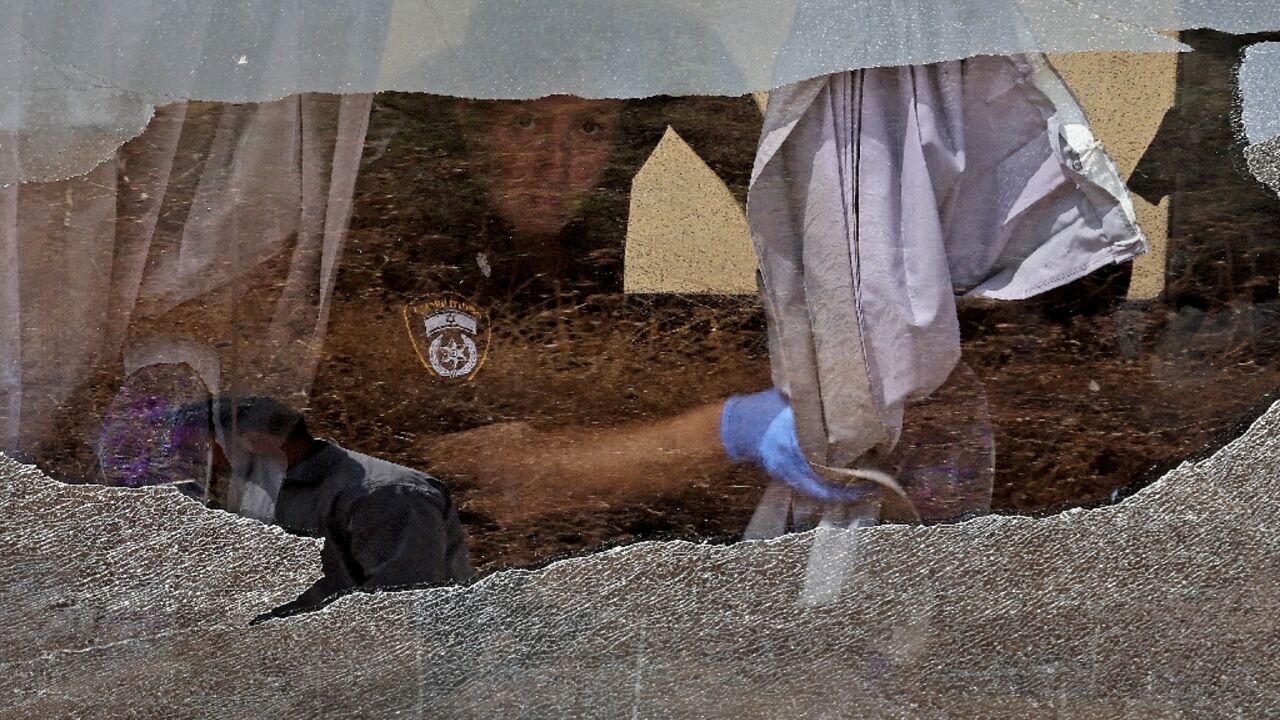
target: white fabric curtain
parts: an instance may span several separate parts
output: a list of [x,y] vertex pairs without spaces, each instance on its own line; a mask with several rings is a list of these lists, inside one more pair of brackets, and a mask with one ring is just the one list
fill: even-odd
[[370,96],[297,95],[254,106],[178,103],[159,108],[145,132],[87,175],[57,182],[13,184],[0,188],[0,448],[20,451],[48,432],[58,407],[104,366],[124,373],[124,362],[188,362],[212,386],[288,396],[307,392],[314,376],[348,218],[370,107]]

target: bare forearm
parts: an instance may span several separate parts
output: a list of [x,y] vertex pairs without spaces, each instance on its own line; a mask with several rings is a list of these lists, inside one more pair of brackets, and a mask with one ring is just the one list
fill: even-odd
[[727,468],[729,463],[721,447],[719,436],[719,422],[723,403],[712,403],[666,420],[598,431],[573,443],[567,435],[557,465],[579,485],[588,488],[594,483],[622,492],[645,495],[659,495],[687,482],[690,477],[714,473]]
[[666,420],[604,429],[572,428],[540,432],[522,423],[496,425],[433,439],[424,450],[433,471],[443,477],[469,480],[505,493],[518,492],[523,509],[537,513],[541,499],[591,499],[608,502],[659,497],[688,482],[688,478],[720,472],[729,466],[719,442],[719,423],[723,402],[708,404]]

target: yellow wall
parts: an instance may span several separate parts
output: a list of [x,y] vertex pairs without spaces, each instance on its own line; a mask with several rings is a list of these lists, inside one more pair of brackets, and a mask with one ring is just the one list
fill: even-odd
[[[1128,176],[1154,137],[1164,113],[1173,105],[1177,55],[1172,53],[1148,54],[1120,53],[1082,53],[1051,58],[1052,62],[1076,94],[1088,116],[1095,135],[1102,141],[1124,176]],[[1157,207],[1133,196],[1140,223],[1150,242],[1150,251],[1136,260],[1129,295],[1131,299],[1151,299],[1163,290],[1168,224],[1168,198]]]
[[626,292],[719,293],[747,294],[756,292],[755,257],[744,212],[723,182],[670,127],[633,181],[624,264],[624,288]]

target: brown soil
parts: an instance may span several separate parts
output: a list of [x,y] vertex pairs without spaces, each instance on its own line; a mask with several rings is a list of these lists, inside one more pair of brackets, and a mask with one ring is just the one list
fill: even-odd
[[[519,309],[496,307],[488,362],[472,384],[441,383],[419,365],[400,311],[422,291],[412,273],[430,263],[414,254],[422,239],[413,204],[405,195],[406,178],[440,179],[452,171],[434,160],[432,144],[405,138],[402,113],[375,111],[350,234],[344,254],[322,359],[307,410],[312,430],[347,447],[411,466],[431,467],[422,449],[424,438],[509,421],[528,421],[541,428],[604,427],[665,418],[704,403],[769,386],[763,319],[755,298],[645,297],[603,293]],[[1127,276],[1121,271],[1100,274],[1033,302],[963,307],[964,359],[986,387],[998,455],[992,509],[1002,513],[1038,513],[1117,500],[1170,466],[1219,444],[1257,414],[1280,382],[1280,367],[1271,360],[1280,338],[1275,303],[1221,305],[1209,312],[1120,302]],[[656,502],[565,507],[563,511],[505,527],[477,510],[475,488],[455,487],[476,564],[481,571],[542,563],[552,558],[643,539],[670,538],[727,541],[741,535],[767,481],[757,473],[745,468],[723,477],[689,477],[675,493]],[[84,480],[92,463],[89,441],[120,381],[117,371],[105,371],[66,408],[61,427],[31,458],[60,477]],[[969,408],[940,404],[931,411],[939,418],[964,417]],[[740,197],[745,178],[734,175],[730,186]]]
[[[1062,320],[1047,319],[1041,307],[969,308],[963,357],[986,387],[998,458],[991,508],[1000,513],[1041,514],[1069,507],[1117,501],[1171,467],[1228,439],[1263,408],[1258,403],[1280,385],[1280,368],[1268,360],[1277,336],[1272,309],[1253,319],[1268,326],[1230,328],[1223,317],[1196,333],[1162,317],[1160,307],[1140,310],[1136,321],[1151,325],[1140,353],[1128,358],[1119,352],[1116,321],[1109,313]],[[330,342],[335,352],[318,377],[311,409],[319,430],[343,443],[410,465],[431,465],[416,441],[435,424],[469,416],[478,424],[528,418],[545,428],[609,425],[667,417],[707,401],[768,386],[767,359],[760,314],[754,303],[722,303],[721,308],[689,299],[688,305],[656,309],[643,299],[613,298],[619,309],[601,319],[600,333],[578,347],[579,366],[534,373],[521,357],[547,353],[538,343],[499,350],[482,372],[493,377],[500,401],[487,406],[494,396],[453,392],[436,385],[412,355],[398,315],[375,302],[346,304],[335,310]],[[743,470],[730,477],[693,477],[679,494],[648,504],[573,506],[561,512],[503,528],[482,515],[466,512],[473,499],[467,486],[456,490],[478,569],[525,566],[568,554],[643,539],[670,538],[729,540],[741,535],[767,480],[752,470]],[[965,415],[967,407],[934,407],[937,417]],[[662,311],[675,316],[664,333]],[[390,381],[368,382],[372,373]]]
[[[768,386],[763,316],[754,298],[669,298],[599,295],[580,305],[547,309],[506,321],[498,316],[488,363],[471,387],[436,383],[414,358],[399,312],[402,299],[384,278],[400,278],[412,224],[386,211],[404,173],[393,163],[367,167],[358,186],[357,210],[328,340],[329,361],[322,364],[310,405],[316,426],[341,442],[413,466],[431,465],[420,449],[422,437],[512,420],[528,420],[542,428],[598,427],[665,418],[703,403]],[[992,508],[1001,513],[1043,513],[1067,507],[1116,501],[1169,467],[1227,438],[1260,410],[1259,400],[1280,386],[1280,368],[1269,360],[1277,340],[1276,309],[1265,305],[1225,306],[1209,314],[1121,302],[1128,271],[1108,270],[1032,302],[963,306],[964,359],[985,385],[998,453]],[[563,512],[504,527],[469,509],[478,503],[466,485],[457,489],[477,568],[521,566],[609,545],[654,538],[731,540],[741,534],[767,480],[745,469],[727,477],[692,477],[680,492],[655,503],[566,507]],[[933,419],[966,416],[968,407],[932,407]]]

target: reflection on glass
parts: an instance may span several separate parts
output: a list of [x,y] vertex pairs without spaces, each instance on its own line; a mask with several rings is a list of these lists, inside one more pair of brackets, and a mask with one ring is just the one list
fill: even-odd
[[[1231,663],[1274,635],[1273,536],[1252,503],[1266,467],[1237,487],[1221,480],[1273,448],[1260,435],[1123,508],[1029,521],[859,531],[872,523],[955,523],[993,512],[1036,514],[1111,501],[1237,432],[1280,388],[1278,202],[1241,135],[1236,82],[1243,50],[1278,38],[1192,31],[1180,62],[1178,99],[1130,180],[1134,190],[1172,209],[1162,295],[1136,302],[1129,268],[1092,262],[1130,259],[1141,237],[1118,217],[1123,189],[1094,182],[1111,168],[1080,121],[1059,134],[1062,104],[1014,59],[998,57],[840,73],[771,92],[766,130],[791,133],[771,176],[760,110],[750,98],[471,100],[415,94],[339,97],[308,94],[255,104],[181,102],[159,108],[147,131],[90,174],[61,182],[0,186],[0,448],[65,480],[114,486],[87,490],[18,477],[17,560],[8,567],[15,634],[18,708],[57,717],[108,685],[167,708],[174,678],[196,678],[224,707],[408,709],[545,708],[604,707],[706,709],[712,684],[752,687],[737,700],[759,715],[856,707],[1039,708],[1211,708],[1258,690],[1256,663]],[[737,213],[750,191],[762,272],[760,295],[624,293],[637,173],[664,135]],[[646,539],[756,540],[812,530],[810,535],[722,548],[665,542],[457,588],[476,575]],[[228,622],[314,611],[351,592],[330,611],[247,631]],[[872,450],[821,453],[871,426]],[[300,691],[280,692],[278,669],[300,658]],[[1155,674],[1139,655],[1150,648],[1186,662]],[[1031,299],[1005,303],[956,295],[977,286]],[[664,217],[675,228],[698,227],[689,202]],[[784,258],[771,240],[820,236]],[[369,597],[406,587],[444,590]],[[1119,637],[1126,652],[1094,652]]]
[[552,238],[577,215],[605,172],[619,129],[623,102],[611,100],[586,100],[565,96],[554,96],[526,102],[467,102],[459,104],[460,121],[473,158],[479,165],[477,176],[485,191],[486,202],[512,227],[514,237],[529,240]]
[[[314,434],[432,474],[448,489],[481,572],[643,538],[729,539],[805,529],[821,522],[821,499],[851,501],[872,486],[807,466],[771,381],[764,314],[755,296],[622,294],[631,181],[670,125],[743,203],[762,119],[751,98],[591,100],[561,96],[502,103],[391,93],[371,99],[302,96],[262,105],[187,104],[162,109],[148,130],[91,178],[6,188],[16,210],[11,242],[22,272],[5,274],[7,298],[29,319],[17,332],[3,398],[5,447],[68,479],[130,486],[174,484],[211,504],[277,522],[280,479],[235,483],[236,453],[173,422],[173,411],[213,397],[274,397],[303,410]],[[879,513],[886,520],[941,522],[996,511],[1032,512],[1104,500],[1196,450],[1249,414],[1252,398],[1277,386],[1268,359],[1277,280],[1267,246],[1276,197],[1231,162],[1230,76],[1240,40],[1208,33],[1188,37],[1207,51],[1183,56],[1184,77],[1218,73],[1186,88],[1135,176],[1135,189],[1174,197],[1167,295],[1152,304],[1125,303],[1128,268],[1106,270],[1027,303],[960,303],[963,364],[937,392],[908,406],[900,439],[873,467],[892,481]],[[208,365],[161,353],[140,371],[120,358],[158,341],[198,346]],[[33,280],[42,272],[60,277],[61,298]],[[744,397],[767,409],[734,416]],[[271,475],[272,463],[254,461],[247,469]],[[1193,167],[1177,159],[1194,152],[1206,157]],[[324,536],[315,521],[298,529]]]

